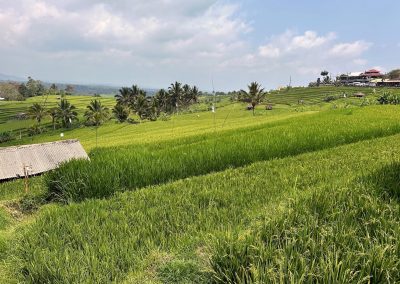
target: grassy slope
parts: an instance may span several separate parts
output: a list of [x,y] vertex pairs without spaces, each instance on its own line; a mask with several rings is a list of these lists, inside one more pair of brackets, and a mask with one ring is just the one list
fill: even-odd
[[[276,105],[273,112],[266,112],[263,106],[259,106],[257,120],[251,117],[251,113],[244,110],[245,104],[230,104],[226,97],[216,105],[221,108],[216,112],[215,121],[213,114],[209,112],[197,112],[206,109],[208,104],[204,102],[192,109],[197,113],[175,116],[169,121],[148,122],[139,125],[117,124],[113,121],[99,129],[99,147],[105,147],[116,145],[125,145],[146,142],[154,142],[161,139],[176,138],[183,135],[187,136],[214,131],[214,125],[219,129],[230,129],[265,122],[275,118],[280,119],[283,113],[291,114],[306,111],[318,111],[333,107],[341,107],[350,105],[359,105],[365,100],[351,98],[337,100],[327,104],[322,101],[328,95],[339,95],[344,92],[350,95],[360,90],[370,95],[369,99],[371,103],[375,103],[376,96],[383,92],[383,89],[378,89],[377,94],[373,95],[373,89],[363,88],[346,88],[323,87],[319,88],[295,88],[272,93],[267,98]],[[15,113],[26,112],[29,106],[34,102],[42,102],[44,98],[31,98],[23,102],[0,102],[0,132],[12,130],[18,135],[18,129],[29,127],[35,123],[31,120],[23,121],[9,120]],[[10,143],[0,145],[5,146],[12,144],[25,144],[59,140],[61,131],[65,133],[65,139],[72,138],[79,138],[87,150],[95,147],[95,130],[86,127],[81,129],[51,131],[46,134],[14,141]],[[72,104],[76,105],[80,114],[84,113],[86,106],[94,98],[86,96],[72,96],[68,98]],[[112,107],[114,103],[114,98],[105,97],[100,99],[108,106]],[[49,97],[49,104],[54,105],[57,101],[56,97]],[[298,105],[298,99],[304,99],[305,105]],[[51,123],[48,118],[44,123]],[[400,92],[396,89],[391,92]]]
[[78,201],[87,198],[100,198],[109,196],[117,191],[134,189],[154,184],[158,184],[189,177],[246,165],[258,161],[278,158],[335,146],[372,138],[391,135],[400,132],[400,126],[397,122],[400,118],[397,107],[387,107],[376,106],[364,108],[337,110],[283,120],[230,131],[179,140],[142,147],[137,145],[123,147],[99,149],[91,154],[91,161],[76,161],[68,163],[51,173],[48,178],[51,192],[59,198]]
[[382,184],[390,180],[399,181],[390,169],[382,172],[383,168],[391,169],[400,153],[399,136],[371,140],[327,150],[272,161],[256,163],[247,167],[179,181],[173,183],[122,194],[107,200],[93,200],[63,207],[51,206],[41,212],[33,225],[27,226],[16,245],[17,265],[24,273],[27,281],[70,283],[120,281],[124,279],[130,284],[156,280],[171,283],[225,281],[229,278],[238,281],[249,277],[262,282],[266,279],[301,281],[332,281],[365,282],[371,276],[377,277],[372,280],[394,282],[400,280],[399,254],[400,248],[396,240],[400,229],[398,193],[394,188],[383,192],[371,176],[378,175]]
[[[321,104],[319,103],[326,94],[315,92],[315,93],[310,90],[300,90],[296,89],[290,93],[294,95],[288,97],[286,93],[283,101],[282,99],[281,94],[276,94],[278,101],[274,101],[274,103],[291,105],[296,105],[299,97],[305,98],[304,94],[307,94],[308,98],[310,98],[310,102],[306,101],[306,104],[311,103],[318,105],[304,106],[298,106],[294,109],[289,109],[285,107],[278,105],[275,107],[273,112],[268,112],[262,111],[262,106],[259,107],[258,115],[254,119],[249,112],[243,111],[243,105],[229,105],[223,108],[218,111],[215,120],[212,114],[208,113],[201,113],[181,115],[177,117],[175,117],[170,121],[165,122],[161,121],[153,123],[145,123],[138,125],[122,125],[110,123],[100,129],[101,137],[100,146],[107,146],[112,145],[116,146],[123,145],[135,145],[145,143],[149,145],[157,145],[155,146],[148,146],[158,148],[159,141],[166,145],[169,143],[174,143],[174,140],[181,139],[181,143],[191,143],[197,139],[197,134],[209,135],[206,133],[213,134],[215,130],[218,135],[223,132],[252,125],[257,125],[262,124],[268,121],[274,121],[285,120],[289,117],[298,115],[309,114],[308,112],[300,112],[298,111],[321,110],[325,110],[334,107],[348,107],[348,104],[360,105],[363,100],[355,99],[341,100],[328,104]],[[184,236],[183,253],[180,248],[176,248],[176,245],[172,246],[166,252],[161,246],[161,253],[159,248],[152,248],[151,253],[146,255],[143,259],[139,258],[137,268],[133,269],[130,257],[127,265],[125,261],[124,265],[128,267],[128,269],[121,269],[120,268],[118,260],[116,264],[110,259],[104,263],[109,266],[105,271],[109,271],[108,269],[120,269],[118,272],[111,272],[119,278],[123,278],[126,276],[126,272],[132,270],[128,277],[131,283],[144,282],[143,279],[147,279],[148,281],[156,279],[160,280],[160,279],[165,281],[163,282],[174,283],[174,278],[188,278],[193,280],[197,277],[208,277],[211,275],[200,272],[204,267],[208,270],[212,268],[212,267],[204,262],[204,259],[210,257],[213,259],[215,273],[219,271],[222,275],[226,272],[225,268],[232,264],[223,259],[218,259],[219,252],[217,251],[226,249],[226,244],[228,244],[228,249],[232,243],[239,248],[244,247],[249,244],[254,244],[259,245],[260,241],[258,238],[247,240],[243,243],[238,241],[234,238],[226,237],[225,235],[220,237],[221,244],[214,240],[209,242],[207,247],[211,250],[206,253],[202,251],[203,245],[197,251],[192,247],[198,247],[200,243],[204,244],[204,241],[194,244],[199,238],[199,237],[192,239],[189,236],[194,229],[192,228],[187,235]],[[243,181],[237,184],[236,186],[225,179],[221,178],[226,173],[231,173],[231,179],[235,179],[237,173],[242,173],[241,170],[228,171],[215,176],[216,180],[206,183],[206,177],[202,178],[196,178],[160,187],[156,187],[155,191],[157,191],[159,195],[154,196],[154,199],[147,200],[147,193],[143,195],[142,204],[137,204],[137,206],[141,206],[143,214],[140,216],[146,218],[154,214],[155,218],[160,218],[164,216],[169,216],[165,211],[163,216],[157,215],[157,207],[164,208],[163,206],[158,203],[157,198],[160,198],[160,201],[164,201],[163,196],[166,193],[162,191],[167,188],[177,188],[180,194],[184,194],[180,187],[185,186],[187,182],[192,183],[198,182],[196,189],[202,192],[209,186],[213,186],[216,188],[210,189],[209,195],[205,190],[205,200],[212,200],[211,204],[218,207],[218,204],[222,202],[222,207],[226,206],[222,198],[218,198],[218,196],[223,196],[224,192],[215,192],[222,188],[227,192],[229,192],[231,188],[238,188],[246,194],[251,195],[251,192],[246,191],[247,184],[252,184],[251,180],[256,179],[265,178],[265,176],[277,175],[281,176],[280,171],[287,171],[282,178],[286,180],[285,182],[293,182],[294,174],[297,177],[294,182],[294,187],[297,187],[299,177],[295,174],[296,168],[292,168],[289,170],[282,165],[276,164],[278,162],[274,161],[272,162],[264,163],[260,163],[256,165],[269,165],[269,167],[275,165],[273,171],[269,173],[269,169],[264,169],[266,172],[247,171],[244,175],[240,174],[238,175],[242,176]],[[10,218],[10,213],[1,206],[8,203],[10,199],[22,200],[26,199],[29,206],[29,199],[35,198],[43,193],[42,178],[37,179],[33,179],[34,183],[32,192],[26,198],[23,193],[21,181],[4,184],[0,184],[0,193],[1,197],[0,206],[0,213],[3,217],[3,229],[0,227],[0,261],[7,258],[7,262],[15,256],[10,256],[6,253],[11,243],[8,241],[17,235],[14,231],[15,227],[25,227],[25,223],[30,221],[36,218],[36,215],[23,215],[22,220]],[[115,199],[114,198],[109,201],[92,201],[94,206],[98,206],[98,202],[107,204],[105,208],[128,208],[112,220],[117,221],[121,218],[129,221],[128,228],[132,226],[131,220],[139,213],[132,214],[129,210],[133,210],[137,207],[131,208],[127,203],[133,200],[133,204],[140,195],[144,193],[141,191],[138,193],[131,193],[123,195]],[[91,131],[90,128],[83,128],[70,131],[66,133],[67,138],[78,138],[82,140],[85,148],[89,150],[94,147],[94,131]],[[368,160],[374,160],[365,153],[361,153],[364,151],[372,151],[372,155],[376,151],[375,155],[379,156],[378,148],[388,147],[390,143],[394,143],[397,141],[391,140],[384,144],[369,144],[374,142],[367,142],[360,144],[365,146],[360,147],[359,151],[350,150],[356,154],[358,153],[363,156],[363,158],[366,165]],[[310,172],[317,172],[317,178],[321,178],[321,183],[329,184],[334,179],[324,179],[322,176],[324,172],[319,173],[318,164],[314,164],[312,158],[303,161],[304,165],[296,163],[296,159],[291,160],[294,166],[300,168],[307,167]],[[75,218],[84,218],[87,211],[86,209],[82,209],[81,206],[86,206],[92,202],[85,202],[84,204],[65,207],[62,209],[58,206],[52,205],[54,212],[60,210],[66,210],[66,212],[76,210],[76,215],[82,215],[79,217],[77,216],[71,217],[71,221]],[[358,173],[358,167],[362,167],[365,165],[353,160],[349,160],[348,173],[345,174],[350,180]],[[54,134],[50,133],[33,138],[33,142],[56,140],[58,139],[60,130]],[[282,200],[288,197],[293,197],[290,193],[290,195],[283,194],[282,188],[286,188],[283,182],[275,184],[275,179],[268,181],[268,186],[276,187],[282,187],[279,191],[279,196],[278,200]],[[15,280],[12,276],[7,277],[5,267],[0,264],[0,282],[10,283]],[[388,157],[395,154],[396,149],[391,149],[389,153],[384,152],[384,157],[377,162],[384,164],[391,159]],[[131,229],[127,229],[120,234],[113,237],[122,242],[128,240],[125,238],[131,238],[130,232],[124,237],[124,232]],[[79,273],[89,273],[91,272],[84,269],[90,266],[84,265],[82,266],[84,271],[80,270],[77,266],[71,266],[71,269],[77,269],[77,277],[83,276]],[[174,202],[174,197],[167,194],[165,202],[171,202],[171,205],[166,204],[166,206],[171,206],[171,208],[176,205]],[[384,215],[377,215],[377,220],[388,219],[389,222],[394,222],[395,225],[397,221],[390,216],[388,218]],[[302,210],[309,205],[307,203],[309,199],[307,194],[302,195],[305,202],[301,201],[303,205],[299,205]],[[265,183],[257,183],[255,186],[257,192],[263,192],[263,185],[265,188]],[[183,224],[181,227],[180,223],[175,223],[166,217],[165,221],[182,228],[187,225]],[[260,235],[263,227],[262,225],[254,227],[255,232]],[[335,209],[341,201],[340,196],[332,200],[337,200],[337,204],[332,204],[331,207]],[[392,264],[391,263],[392,275],[395,275],[397,266]],[[284,227],[279,227],[279,220],[274,220],[278,223],[273,223],[276,228],[281,228],[284,230],[288,229]],[[247,210],[253,214],[259,211],[256,206],[252,209]],[[56,277],[63,277],[61,272],[54,272],[54,274],[50,273],[50,277],[52,277],[58,273],[60,274]],[[382,200],[375,196],[373,200],[375,201],[374,206]],[[187,198],[194,198],[197,191],[189,191],[193,193]],[[17,143],[30,143],[32,140],[21,140]],[[4,126],[6,130],[11,125],[7,124],[0,124],[0,128]],[[248,259],[260,257],[256,254],[249,255]],[[240,211],[244,208],[232,208],[233,212]],[[199,214],[208,214],[206,210],[201,209]],[[353,168],[349,165],[354,162],[354,176],[351,172]],[[306,218],[308,214],[302,214],[307,222],[306,223],[312,221]],[[55,226],[52,225],[47,228],[44,227],[36,230],[45,230]],[[157,223],[154,223],[156,227],[153,227],[152,232],[158,230]],[[83,228],[75,228],[71,233],[77,232]],[[284,216],[280,219],[284,220],[286,215],[281,213],[276,216]],[[368,204],[363,204],[360,210],[364,210]],[[94,254],[92,261],[95,262],[98,255]],[[53,262],[52,258],[55,254],[45,261]],[[102,277],[109,277],[99,273],[99,279]],[[216,277],[224,277],[217,273],[218,274],[212,274]],[[247,204],[239,204],[239,207],[244,206],[247,208]],[[109,223],[106,225],[111,227],[116,224]],[[266,207],[271,206],[275,208],[275,205],[269,205],[266,202]],[[329,223],[335,223],[329,221],[327,226],[335,226]],[[65,257],[65,252],[60,252],[61,256]],[[103,236],[104,240],[110,241],[106,236]],[[151,239],[144,241],[147,242],[152,243],[153,241]],[[189,258],[193,259],[189,262],[181,260],[186,260]],[[259,269],[258,272],[262,271],[262,266],[258,266]],[[295,224],[293,224],[288,227],[296,228]],[[343,172],[334,172],[341,176]],[[131,244],[128,239],[129,245],[124,246],[125,248],[130,246]],[[119,198],[127,198],[125,202]],[[253,200],[249,200],[249,204],[252,205]],[[378,207],[378,211],[386,208]],[[247,222],[244,229],[248,230]],[[47,251],[51,256],[54,252]],[[0,115],[2,110],[2,105],[0,105]],[[99,219],[95,219],[101,224],[103,224]],[[41,271],[45,274],[41,275],[44,277],[47,272]],[[275,194],[271,194],[271,197],[275,198]],[[57,212],[57,219],[61,218]],[[102,213],[98,213],[104,216],[108,214]],[[239,198],[238,203],[242,203],[242,201]],[[108,254],[106,247],[104,253]],[[225,182],[228,187],[223,187]],[[352,200],[357,200],[353,195]],[[144,205],[149,201],[149,206]],[[86,103],[82,105],[82,111]],[[398,203],[394,203],[389,206],[396,205]],[[354,227],[349,225],[349,226],[350,230]],[[71,234],[71,238],[75,238],[75,236]],[[238,196],[234,196],[231,198],[238,198]],[[212,199],[215,193],[216,198]],[[368,261],[368,254],[365,254]],[[28,122],[32,125],[32,120]],[[366,147],[367,143],[371,147]],[[314,156],[314,160],[319,158]],[[284,159],[284,161],[289,161],[289,159]],[[326,205],[330,203],[324,201]],[[38,213],[39,217],[43,213]],[[219,232],[215,234],[219,237]],[[35,253],[40,253],[40,249]],[[132,256],[136,261],[136,256]],[[29,261],[29,257],[24,260]],[[241,271],[246,271],[242,267]],[[70,251],[73,255],[74,250]],[[339,91],[336,88],[334,92]],[[380,121],[381,117],[376,119]],[[208,215],[205,215],[204,217],[206,219]],[[223,221],[223,215],[220,220]],[[324,251],[323,249],[319,249],[319,251]],[[232,257],[230,258],[234,260],[236,258]],[[89,102],[91,98],[87,98]],[[183,198],[183,202],[187,201]],[[195,206],[192,210],[196,210]],[[234,217],[235,221],[238,217]],[[145,223],[145,219],[141,220]],[[228,231],[228,233],[232,233],[232,231]],[[92,249],[96,249],[95,245]],[[123,249],[122,245],[119,249]],[[254,190],[254,187],[249,188]],[[261,201],[266,200],[261,198]],[[231,206],[236,206],[235,203]],[[204,238],[204,235],[199,239]],[[361,240],[362,245],[364,240]],[[78,209],[71,209],[76,207]],[[97,212],[95,208],[92,209]],[[176,215],[171,216],[175,218]],[[222,227],[226,228],[224,224]],[[137,228],[133,230],[136,232]],[[239,230],[240,229],[235,229],[235,231]],[[84,235],[85,232],[81,231]],[[348,148],[346,151],[350,151]],[[288,215],[289,218],[292,215]],[[162,222],[162,219],[158,221]],[[119,246],[116,243],[115,246]],[[88,246],[86,249],[90,249]],[[147,249],[144,246],[143,249]],[[131,252],[135,254],[135,251]],[[228,262],[228,266],[225,266]],[[11,271],[8,268],[7,271]],[[226,254],[221,254],[224,255],[230,255]],[[259,186],[262,188],[257,188]],[[287,208],[283,206],[282,208]],[[376,189],[371,187],[372,189]],[[77,244],[79,244],[78,240]]]

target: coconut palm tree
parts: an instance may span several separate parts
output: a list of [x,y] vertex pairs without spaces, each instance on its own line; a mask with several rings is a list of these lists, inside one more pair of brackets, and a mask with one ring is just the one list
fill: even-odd
[[194,103],[198,102],[198,100],[200,93],[198,88],[196,87],[198,86],[193,86],[193,88],[191,90],[191,102]]
[[45,109],[42,105],[38,103],[35,103],[29,108],[28,112],[31,118],[36,120],[38,124],[40,124],[42,120],[47,114]]
[[252,82],[248,87],[248,92],[247,92],[243,90],[240,91],[241,95],[241,100],[247,102],[251,103],[253,112],[253,115],[255,115],[255,107],[256,105],[261,103],[265,98],[266,94],[266,92],[264,92],[264,88],[261,88],[261,85],[256,82]]
[[127,87],[124,87],[119,90],[119,94],[115,95],[115,97],[117,101],[117,103],[127,107],[132,99],[132,93],[131,89]]
[[48,112],[49,115],[52,119],[53,130],[55,130],[55,124],[57,117],[57,108],[51,108]]
[[87,110],[84,115],[87,121],[88,122],[95,126],[96,134],[96,146],[97,148],[98,127],[103,123],[109,118],[109,109],[103,105],[102,104],[100,100],[92,100],[90,104],[87,106]]
[[170,97],[168,93],[163,89],[161,89],[156,93],[155,98],[157,101],[159,108],[160,111],[165,112],[166,112],[170,111],[171,107],[170,106]]
[[112,111],[116,119],[120,122],[124,122],[128,119],[129,115],[129,108],[125,106],[120,104],[116,104],[113,109]]
[[58,103],[57,110],[57,115],[56,113],[57,120],[61,120],[62,126],[67,128],[71,126],[72,122],[78,120],[78,113],[75,111],[76,107],[71,104],[66,100],[68,99],[60,99],[62,100]]
[[149,113],[149,109],[150,107],[148,98],[143,94],[140,94],[136,99],[136,101],[134,105],[132,106],[135,113],[139,116],[141,120],[143,120],[147,118]]
[[179,105],[181,102],[184,94],[184,90],[182,88],[182,84],[178,82],[174,82],[176,83],[171,84],[169,88],[168,89],[169,95],[170,93],[171,103],[172,107],[177,109],[178,112],[179,110]]

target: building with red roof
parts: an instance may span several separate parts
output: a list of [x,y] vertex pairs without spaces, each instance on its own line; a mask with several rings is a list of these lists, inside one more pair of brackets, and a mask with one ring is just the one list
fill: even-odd
[[365,76],[369,78],[382,78],[383,76],[383,75],[380,71],[375,69],[371,69],[371,70],[366,71],[362,74]]

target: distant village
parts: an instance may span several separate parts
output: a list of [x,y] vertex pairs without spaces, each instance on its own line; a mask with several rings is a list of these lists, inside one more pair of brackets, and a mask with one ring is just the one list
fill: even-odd
[[330,76],[328,71],[322,71],[321,74],[322,78],[318,78],[316,82],[311,82],[308,86],[313,87],[323,85],[353,86],[368,87],[400,87],[400,69],[393,70],[386,74],[384,74],[379,70],[375,69],[371,69],[363,72],[352,72],[338,76],[337,75],[336,80],[332,80]]

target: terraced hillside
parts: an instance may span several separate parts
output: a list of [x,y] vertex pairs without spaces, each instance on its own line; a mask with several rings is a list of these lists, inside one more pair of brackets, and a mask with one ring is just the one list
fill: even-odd
[[[118,124],[111,121],[100,128],[99,147],[95,147],[93,131],[89,128],[78,128],[65,133],[68,138],[79,138],[90,153],[91,162],[73,161],[48,174],[30,179],[30,192],[24,193],[22,180],[0,184],[0,282],[13,283],[393,283],[400,282],[400,244],[397,240],[400,232],[400,203],[399,177],[400,131],[398,106],[365,105],[362,99],[339,99],[332,103],[318,100],[299,106],[294,94],[286,103],[280,100],[270,112],[260,105],[254,117],[242,104],[228,102],[215,113],[200,110],[172,116],[169,120],[136,124]],[[59,132],[36,136],[34,142],[59,140]],[[309,98],[326,95],[314,93],[314,89],[303,89]],[[379,94],[369,94],[371,101]],[[30,143],[23,139],[17,143]]]

